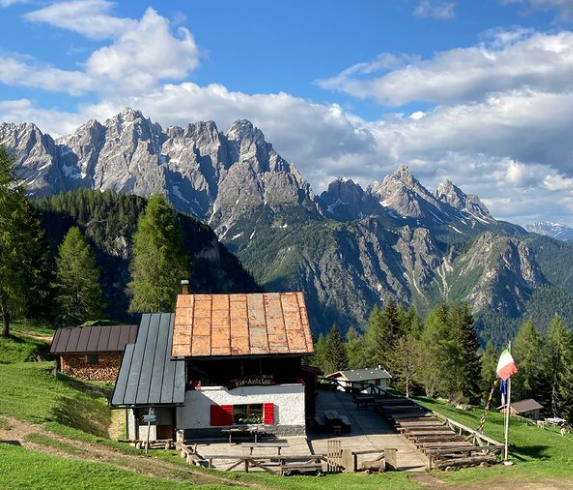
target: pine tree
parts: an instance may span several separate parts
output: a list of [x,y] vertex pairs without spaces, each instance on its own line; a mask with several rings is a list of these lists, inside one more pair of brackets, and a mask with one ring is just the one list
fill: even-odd
[[381,310],[375,305],[370,317],[366,332],[367,358],[371,368],[380,364],[391,373],[392,371],[392,360],[390,354],[394,348],[398,339],[403,335],[400,311],[396,303],[391,300],[387,300]]
[[182,230],[173,210],[162,196],[158,194],[150,198],[145,211],[138,223],[138,228],[134,238],[133,258],[130,267],[132,281],[127,285],[132,296],[129,311],[133,313],[152,312],[168,312],[173,311],[177,294],[180,288],[180,280],[190,278],[190,262],[182,248]]
[[532,320],[527,320],[521,327],[518,332],[513,345],[512,353],[518,367],[518,373],[512,379],[512,397],[516,400],[520,400],[528,398],[538,398],[540,394],[541,379],[542,349],[542,340],[535,325]]
[[367,367],[366,353],[364,337],[359,334],[352,326],[347,333],[346,352],[347,350],[348,368],[351,369],[361,369]]
[[417,380],[422,370],[422,358],[420,342],[412,333],[399,337],[391,354],[393,370],[392,374],[394,383],[400,388],[404,390],[406,397],[410,397],[411,388]]
[[549,408],[554,417],[560,417],[569,420],[573,420],[573,336],[559,316],[555,315],[550,325],[545,343],[543,369],[545,378],[548,382],[548,394]]
[[405,333],[409,333],[413,335],[416,339],[420,339],[423,331],[423,326],[420,318],[414,306],[410,306],[407,312],[406,317],[406,325],[404,325],[402,329]]
[[96,320],[102,316],[103,306],[101,298],[102,292],[100,281],[101,272],[97,266],[95,256],[88,242],[77,227],[71,227],[59,248],[58,256],[56,261],[57,268],[58,301],[60,308],[60,320],[66,324],[81,324],[88,321]]
[[459,348],[459,354],[456,359],[452,359],[452,369],[456,370],[456,364],[458,370],[460,385],[457,391],[471,402],[477,402],[480,398],[481,361],[479,356],[480,344],[478,335],[474,327],[474,320],[467,304],[453,306],[450,310],[450,317],[449,321],[450,329],[454,335],[454,348]]
[[494,383],[497,377],[496,371],[499,358],[499,355],[491,341],[488,341],[486,348],[481,357],[481,377],[480,384],[482,399],[487,400],[492,386]]
[[348,368],[348,361],[344,341],[340,332],[337,326],[333,325],[325,343],[324,358],[324,370],[326,375],[341,370]]
[[439,305],[430,312],[425,322],[424,330],[421,338],[424,348],[422,352],[422,361],[424,368],[420,377],[425,389],[427,395],[431,397],[440,392],[446,395],[446,391],[445,387],[450,384],[452,377],[456,374],[448,371],[448,367],[449,351],[451,350],[450,335],[448,324],[448,315],[449,309],[446,303]]
[[323,333],[320,333],[317,339],[314,343],[314,353],[309,364],[318,367],[326,373],[325,366],[326,339]]
[[12,318],[18,314],[26,314],[31,296],[30,292],[37,288],[37,282],[31,282],[38,278],[37,269],[45,256],[45,250],[38,249],[38,240],[42,237],[39,224],[28,201],[25,196],[25,190],[16,177],[14,164],[14,160],[8,153],[4,147],[0,145],[0,313],[3,325],[2,336],[9,337]]

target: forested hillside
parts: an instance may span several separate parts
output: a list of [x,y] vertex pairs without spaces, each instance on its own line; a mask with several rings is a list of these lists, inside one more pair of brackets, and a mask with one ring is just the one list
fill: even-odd
[[[145,208],[147,200],[138,196],[117,194],[110,191],[103,192],[88,190],[78,190],[38,200],[33,203],[38,212],[47,236],[53,258],[65,235],[71,227],[78,226],[83,232],[94,249],[102,275],[103,295],[109,317],[119,320],[129,319],[126,313],[129,301],[126,289],[129,278],[129,265],[134,235],[139,218]],[[190,257],[192,265],[191,290],[199,292],[210,293],[237,292],[252,292],[258,289],[251,275],[245,271],[235,256],[229,252],[225,246],[218,241],[211,228],[188,216],[178,213],[177,217],[183,232],[183,248]]]

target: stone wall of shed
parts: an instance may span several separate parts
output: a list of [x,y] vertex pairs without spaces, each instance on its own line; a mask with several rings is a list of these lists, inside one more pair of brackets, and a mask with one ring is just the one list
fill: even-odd
[[91,364],[87,362],[88,356],[84,355],[64,355],[60,357],[61,371],[64,374],[79,378],[94,381],[107,381],[112,382],[116,380],[121,365],[122,357],[122,353],[101,353],[97,355],[99,360],[97,364]]

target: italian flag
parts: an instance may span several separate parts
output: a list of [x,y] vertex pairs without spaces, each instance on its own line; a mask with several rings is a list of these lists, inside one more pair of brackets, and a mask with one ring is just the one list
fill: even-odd
[[506,380],[518,372],[518,370],[514,360],[509,350],[510,349],[505,349],[501,355],[498,363],[496,372],[499,378],[505,381]]

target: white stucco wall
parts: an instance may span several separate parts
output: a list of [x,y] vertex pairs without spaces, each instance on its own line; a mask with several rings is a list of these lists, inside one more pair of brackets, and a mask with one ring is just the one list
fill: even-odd
[[304,386],[300,384],[284,384],[271,386],[251,386],[229,390],[225,387],[204,387],[199,390],[187,391],[185,395],[185,403],[184,407],[177,408],[177,429],[199,429],[210,428],[210,406],[214,404],[221,405],[258,404],[271,403],[275,404],[275,425],[294,426],[305,426],[305,403]]

